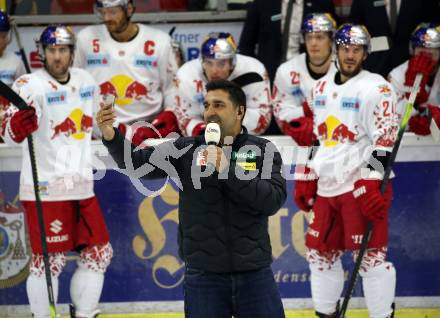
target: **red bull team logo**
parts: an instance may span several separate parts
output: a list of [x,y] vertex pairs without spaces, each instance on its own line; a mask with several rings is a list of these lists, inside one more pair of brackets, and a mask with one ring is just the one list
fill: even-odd
[[318,125],[318,134],[323,141],[325,147],[333,147],[341,143],[351,142],[355,142],[357,137],[358,133],[352,131],[343,123],[337,118],[333,116],[329,116],[325,121]]
[[108,94],[116,96],[115,104],[122,107],[124,106],[131,105],[135,101],[139,101],[148,97],[148,91],[147,87],[128,76],[124,75],[115,75],[110,80],[100,84],[100,95],[106,95]]
[[53,131],[52,139],[62,134],[67,137],[71,137],[77,140],[81,140],[85,138],[86,133],[90,133],[92,129],[93,122],[93,118],[83,113],[82,109],[76,108],[70,113],[68,117],[61,122],[52,127]]

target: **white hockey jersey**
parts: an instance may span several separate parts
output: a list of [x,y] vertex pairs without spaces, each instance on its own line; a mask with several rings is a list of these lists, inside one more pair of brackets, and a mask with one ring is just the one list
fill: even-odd
[[[13,83],[17,78],[26,73],[24,65],[21,59],[13,52],[5,51],[0,58],[0,80],[9,86],[12,86]],[[0,111],[7,107],[10,104],[7,100],[0,96]]]
[[[93,185],[91,146],[91,137],[94,114],[99,106],[99,89],[95,81],[87,71],[71,67],[69,83],[63,85],[56,81],[43,69],[37,71],[31,74],[23,75],[14,82],[13,88],[28,104],[36,108],[36,113],[38,117],[38,129],[33,134],[33,140],[37,164],[41,201],[56,201],[84,199],[94,196]],[[25,139],[22,143],[22,163],[19,195],[21,200],[35,200],[28,144]],[[15,144],[10,135],[10,121],[8,116],[4,137],[7,144]],[[18,109],[11,105],[10,112],[12,113]]]
[[173,81],[177,68],[176,61],[172,49],[170,36],[164,32],[138,23],[139,31],[134,39],[128,42],[118,42],[112,38],[104,25],[90,26],[79,32],[77,42],[74,65],[90,72],[100,86],[101,95],[112,94],[116,96],[115,107],[118,122],[129,123],[141,120],[151,121],[163,108],[171,110],[174,104]]
[[[410,92],[411,88],[404,85],[405,81],[405,74],[407,70],[408,66],[408,60],[392,70],[389,75],[388,78],[396,92],[398,100],[397,110],[399,117],[403,115],[407,101],[405,97],[405,93]],[[440,106],[440,71],[437,71],[434,80],[432,87],[428,86],[424,87],[429,94],[428,101],[427,99],[426,104],[432,104],[430,105]]]
[[[266,130],[270,122],[271,116],[271,100],[270,83],[267,73],[263,64],[254,58],[237,54],[235,68],[227,80],[233,80],[247,73],[255,72],[263,78],[263,81],[255,82],[241,87],[246,95],[247,106],[243,124],[247,129],[249,133],[255,135],[260,135]],[[206,93],[205,86],[208,80],[204,74],[201,61],[200,59],[195,59],[186,63],[178,70],[175,81],[176,87],[176,102],[175,107],[180,129],[187,136],[191,136],[195,126],[203,121],[203,114],[204,108],[203,104]]]
[[[309,73],[306,62],[306,54],[303,53],[280,65],[276,73],[273,90],[273,106],[274,116],[280,128],[284,122],[290,122],[294,119],[304,116],[303,104],[306,100],[311,109],[312,107],[311,102],[312,90],[317,81]],[[329,66],[328,74],[333,74],[336,72],[336,68],[333,62]]]
[[363,70],[359,74],[340,85],[335,83],[335,74],[328,74],[317,82],[313,91],[313,104],[315,132],[320,142],[318,150],[312,161],[311,166],[319,176],[318,185],[318,194],[327,197],[339,195],[353,190],[355,181],[361,178],[361,169],[369,158],[374,150],[382,150],[391,151],[397,135],[399,125],[395,110],[396,104],[396,96],[391,84],[379,75]]

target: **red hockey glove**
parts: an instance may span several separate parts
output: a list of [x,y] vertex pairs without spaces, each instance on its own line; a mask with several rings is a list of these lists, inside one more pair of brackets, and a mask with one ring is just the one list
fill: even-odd
[[[408,64],[408,68],[405,74],[405,86],[412,87],[414,83],[416,75],[420,72],[423,76],[420,84],[420,88],[415,101],[416,104],[420,104],[426,102],[429,96],[428,92],[426,90],[426,85],[434,68],[436,63],[430,55],[421,53],[411,58]],[[407,92],[405,97],[409,98],[410,92]]]
[[316,174],[307,167],[301,166],[297,166],[294,177],[295,179],[295,186],[293,196],[296,204],[302,211],[309,212],[312,208],[316,198],[317,192],[317,182],[318,180]]
[[[386,215],[386,210],[388,206],[387,202],[380,192],[380,188],[381,180],[377,179],[361,179],[355,182],[354,187],[353,195],[359,206],[362,214],[370,221],[376,221],[383,220]],[[385,195],[386,198],[391,199],[391,185],[389,182]]]
[[9,133],[10,136],[16,143],[20,143],[28,136],[38,129],[38,122],[35,110],[35,108],[31,107],[25,110],[21,110],[13,114],[10,120]]
[[204,123],[199,123],[193,128],[191,136],[192,135],[194,137],[199,136],[204,134],[206,128],[206,124]]
[[422,136],[431,134],[430,133],[430,123],[428,117],[423,115],[418,114],[411,117],[408,123],[409,129],[409,131],[413,132],[418,135],[422,135]]
[[173,132],[178,132],[178,126],[177,119],[175,115],[172,111],[162,111],[162,112],[158,114],[156,118],[152,121],[152,125],[159,131],[160,136],[155,137],[157,138],[163,138],[167,137],[167,135]]
[[158,136],[156,132],[151,128],[147,127],[141,127],[135,128],[131,125],[131,135],[127,137],[127,133],[128,129],[126,124],[121,123],[118,127],[120,133],[133,143],[134,145],[139,146],[144,140],[152,138],[158,138]]
[[317,139],[313,131],[313,118],[307,117],[300,117],[294,120],[289,123],[285,122],[282,128],[284,134],[291,136],[299,146],[312,146]]

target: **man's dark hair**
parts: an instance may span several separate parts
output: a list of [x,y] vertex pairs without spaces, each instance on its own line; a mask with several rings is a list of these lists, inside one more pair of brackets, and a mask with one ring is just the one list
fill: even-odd
[[246,110],[246,96],[241,87],[231,81],[225,80],[214,80],[206,83],[206,90],[207,92],[215,90],[222,90],[228,93],[230,99],[232,103],[235,107],[244,106],[244,110]]

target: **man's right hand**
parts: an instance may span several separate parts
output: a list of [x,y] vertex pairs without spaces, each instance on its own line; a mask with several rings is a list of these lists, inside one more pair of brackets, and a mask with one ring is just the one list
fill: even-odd
[[113,126],[113,124],[115,121],[116,117],[114,108],[111,104],[107,105],[101,104],[101,108],[98,112],[96,116],[97,125],[101,132],[104,139],[108,141],[110,141],[114,138],[115,134]]
[[35,110],[32,106],[24,110],[20,110],[13,114],[10,120],[9,133],[10,136],[16,143],[20,143],[28,136],[38,129],[38,122]]

